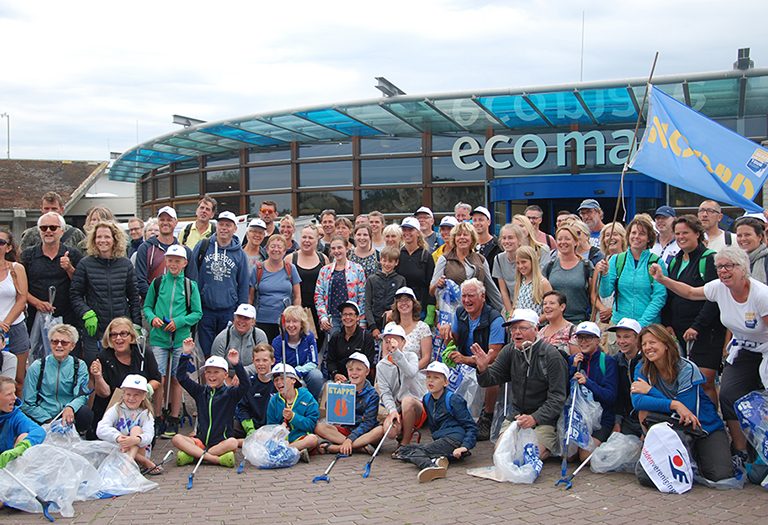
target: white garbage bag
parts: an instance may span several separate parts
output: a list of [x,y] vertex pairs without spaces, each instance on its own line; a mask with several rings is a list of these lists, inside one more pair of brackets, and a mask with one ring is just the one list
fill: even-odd
[[615,432],[610,435],[608,439],[596,449],[590,463],[590,469],[595,473],[618,472],[627,472],[634,473],[636,464],[639,459],[642,448],[642,443],[639,437],[632,435],[627,435],[619,432]]
[[267,469],[291,467],[298,462],[300,455],[298,449],[289,446],[287,439],[290,431],[283,425],[266,425],[261,427],[245,439],[242,448],[245,458],[253,465],[262,469]]
[[543,463],[539,458],[539,450],[534,429],[520,429],[515,421],[500,437],[493,455],[494,465],[490,467],[485,467],[467,470],[468,474],[478,477],[514,483],[532,484],[538,477],[543,467]]

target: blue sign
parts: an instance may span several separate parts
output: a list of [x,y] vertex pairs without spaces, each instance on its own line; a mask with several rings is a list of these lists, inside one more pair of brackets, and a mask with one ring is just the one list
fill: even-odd
[[334,383],[326,383],[327,391],[326,419],[329,424],[344,425],[355,425],[355,412],[356,388],[354,384]]

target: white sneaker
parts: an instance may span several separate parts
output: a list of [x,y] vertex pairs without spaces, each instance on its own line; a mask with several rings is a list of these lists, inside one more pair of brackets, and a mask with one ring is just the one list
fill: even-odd
[[421,483],[429,482],[439,478],[445,478],[447,473],[448,459],[444,457],[442,457],[432,461],[433,466],[422,469],[418,474],[417,478],[420,484]]

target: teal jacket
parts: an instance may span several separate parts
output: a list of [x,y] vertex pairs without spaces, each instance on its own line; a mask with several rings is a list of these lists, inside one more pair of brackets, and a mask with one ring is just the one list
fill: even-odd
[[74,358],[70,354],[61,362],[57,361],[53,355],[47,355],[43,379],[40,388],[39,397],[37,386],[40,373],[41,363],[39,359],[34,361],[27,372],[23,387],[23,399],[22,410],[26,415],[39,424],[45,423],[58,415],[65,407],[70,406],[75,413],[88,402],[88,365],[80,359],[76,380],[74,376]]
[[[642,252],[637,265],[630,251],[626,252],[623,270],[617,281],[617,262],[619,255],[612,256],[609,261],[609,269],[607,274],[601,278],[599,290],[600,297],[607,297],[616,292],[611,322],[615,324],[622,318],[629,318],[637,320],[642,327],[655,323],[661,323],[661,311],[666,302],[667,291],[664,286],[652,279],[648,271],[651,251],[647,249]],[[665,265],[659,260],[663,273],[667,274]]]
[[[302,387],[298,389],[296,398],[292,407],[294,416],[288,424],[290,432],[288,438],[289,444],[307,435],[313,433],[319,417],[319,407],[317,402],[307,388]],[[267,410],[267,416],[266,423],[270,425],[282,424],[284,421],[282,412],[285,407],[285,400],[280,393],[274,393],[270,399]]]
[[[183,340],[191,336],[191,327],[198,323],[202,316],[201,300],[196,281],[191,281],[190,313],[187,314],[187,300],[185,296],[184,271],[175,277],[169,273],[160,276],[159,292],[156,297],[154,284],[150,284],[144,303],[143,311],[145,317],[150,324],[154,318],[170,318],[176,323],[176,329],[173,347],[181,347]],[[171,333],[159,328],[150,329],[150,345],[165,348],[171,348]],[[173,304],[171,309],[171,299],[173,295]],[[170,311],[174,314],[169,316]]]

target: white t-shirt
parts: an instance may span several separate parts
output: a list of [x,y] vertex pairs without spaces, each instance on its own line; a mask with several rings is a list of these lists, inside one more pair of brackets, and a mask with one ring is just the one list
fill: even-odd
[[708,282],[704,286],[704,293],[708,301],[716,302],[720,309],[720,319],[723,325],[733,333],[734,338],[743,341],[752,341],[758,343],[768,343],[768,328],[763,321],[763,317],[768,315],[768,286],[750,277],[750,293],[745,303],[736,302],[728,289],[719,279]]

